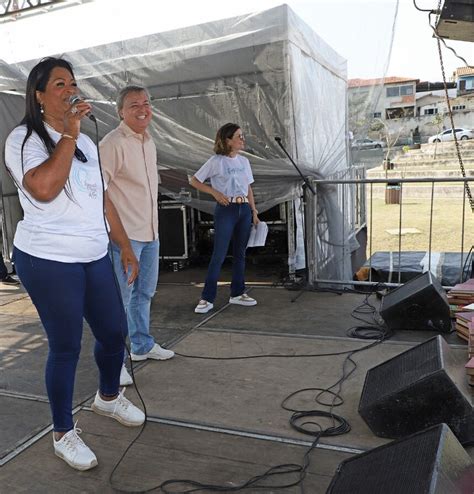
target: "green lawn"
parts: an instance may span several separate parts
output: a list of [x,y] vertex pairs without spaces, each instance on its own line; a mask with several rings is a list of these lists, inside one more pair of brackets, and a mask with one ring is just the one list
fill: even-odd
[[[433,207],[432,242],[431,250],[443,252],[460,252],[463,243],[465,253],[474,245],[474,215],[467,200],[464,218],[464,241],[462,242],[462,199],[440,198],[435,200]],[[404,198],[401,210],[401,228],[417,228],[421,233],[409,233],[401,235],[401,251],[427,251],[429,247],[430,217],[431,204],[429,198]],[[400,205],[392,204],[386,205],[383,199],[374,199],[371,213],[369,201],[367,207],[369,235],[372,226],[372,252],[381,251],[398,251],[400,235],[387,233],[387,230],[394,229],[398,230],[400,225]],[[370,245],[369,243],[366,250],[369,254]]]

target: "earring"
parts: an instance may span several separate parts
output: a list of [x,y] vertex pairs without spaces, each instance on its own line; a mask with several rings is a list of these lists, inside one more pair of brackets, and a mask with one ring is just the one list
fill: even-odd
[[39,103],[40,109],[40,113],[43,114],[44,114],[44,108],[42,103],[41,102]]

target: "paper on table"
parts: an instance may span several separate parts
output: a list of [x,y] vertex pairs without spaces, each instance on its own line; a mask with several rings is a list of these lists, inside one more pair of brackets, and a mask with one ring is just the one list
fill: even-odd
[[248,242],[247,247],[255,247],[264,246],[268,232],[268,227],[266,223],[261,221],[256,225],[252,225],[250,236]]

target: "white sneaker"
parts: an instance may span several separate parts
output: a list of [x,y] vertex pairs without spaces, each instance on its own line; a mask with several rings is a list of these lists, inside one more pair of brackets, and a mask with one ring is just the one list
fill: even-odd
[[125,365],[122,365],[121,371],[120,374],[120,386],[126,386],[131,385],[133,384],[133,380],[127,369]]
[[100,398],[99,390],[97,391],[95,399],[91,407],[94,412],[101,415],[112,417],[124,425],[133,427],[142,425],[145,420],[145,414],[137,407],[131,403],[128,399],[124,397],[124,388],[119,394],[117,398],[111,401],[106,401]]
[[90,469],[98,465],[97,459],[95,455],[79,436],[82,431],[77,426],[77,422],[76,422],[73,429],[67,432],[60,440],[56,441],[54,438],[54,431],[53,434],[53,443],[55,455],[62,459],[73,468],[82,471]]
[[205,300],[200,300],[194,311],[196,312],[194,313],[206,313],[213,309],[213,303],[211,303]]
[[145,354],[137,354],[131,353],[131,357],[132,361],[140,361],[148,359],[161,360],[166,360],[171,358],[175,355],[173,351],[162,348],[159,344],[155,343],[151,350]]
[[245,293],[241,295],[234,297],[230,297],[229,302],[231,304],[241,305],[246,306],[253,306],[257,304],[257,301],[246,294]]

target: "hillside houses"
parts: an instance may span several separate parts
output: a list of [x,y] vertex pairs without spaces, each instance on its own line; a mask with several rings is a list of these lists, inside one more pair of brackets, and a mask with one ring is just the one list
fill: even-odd
[[[442,82],[430,82],[408,77],[387,77],[376,79],[349,79],[348,84],[350,128],[355,138],[368,136],[377,139],[386,139],[386,132],[398,134],[400,144],[412,144],[413,133],[419,135],[421,142],[426,142],[429,136],[451,127],[446,100],[444,85]],[[456,69],[451,81],[447,83],[449,101],[456,126],[472,128],[474,124],[474,68],[464,67]]]

